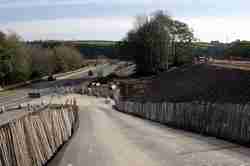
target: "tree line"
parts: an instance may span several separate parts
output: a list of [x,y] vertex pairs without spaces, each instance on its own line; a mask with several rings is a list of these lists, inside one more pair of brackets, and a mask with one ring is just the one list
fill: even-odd
[[87,40],[77,41],[65,41],[55,40],[41,41],[37,40],[39,41],[29,41],[25,43],[33,45],[39,45],[45,48],[58,46],[61,45],[70,46],[76,48],[85,58],[90,59],[95,59],[101,56],[104,56],[110,58],[116,58],[116,53],[115,55],[116,47],[116,41],[92,41]]
[[56,73],[70,71],[82,67],[83,63],[83,57],[74,47],[65,46],[61,44],[50,47],[44,47],[40,45],[34,45],[25,43],[18,35],[13,33],[7,34],[0,32],[0,86],[5,86],[11,84],[20,82],[32,79],[39,78],[46,75],[52,75]]
[[199,42],[193,43],[193,56],[200,56],[211,57],[217,59],[244,59],[249,60],[250,58],[250,41],[246,41],[236,40],[230,43],[222,43],[218,41],[213,41],[209,43]]
[[226,48],[225,54],[227,58],[243,58],[250,59],[250,41],[243,41],[237,40],[227,45],[227,50]]

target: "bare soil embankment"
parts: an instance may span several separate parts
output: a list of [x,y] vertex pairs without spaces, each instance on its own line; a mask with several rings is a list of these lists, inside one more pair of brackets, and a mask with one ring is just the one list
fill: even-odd
[[132,80],[128,81],[126,96],[142,100],[151,101],[168,101],[177,102],[198,101],[221,102],[240,103],[244,103],[250,101],[250,71],[246,70],[236,69],[217,66],[206,64],[200,64],[187,67],[180,68],[167,72],[162,73],[158,76],[150,79]]

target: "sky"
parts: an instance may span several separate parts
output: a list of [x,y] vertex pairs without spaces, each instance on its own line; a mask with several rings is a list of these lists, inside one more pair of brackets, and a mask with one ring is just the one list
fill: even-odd
[[249,8],[250,4],[250,0],[0,0],[0,30],[7,32],[15,32],[21,36],[24,40],[116,40],[120,40],[125,37],[127,32],[133,27],[135,15],[149,14],[156,10],[164,10],[175,19],[185,22],[193,29],[195,37],[202,41],[209,42],[209,41],[218,40],[222,42],[229,42],[237,39],[246,40],[250,40],[250,12]]

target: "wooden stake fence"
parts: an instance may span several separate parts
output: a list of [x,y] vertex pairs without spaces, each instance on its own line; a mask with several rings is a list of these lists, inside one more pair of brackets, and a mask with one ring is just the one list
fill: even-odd
[[78,109],[76,105],[69,105],[66,107],[62,107],[58,110],[54,109],[48,109],[43,111],[33,112],[28,113],[27,115],[19,119],[14,120],[11,122],[0,127],[0,166],[40,166],[45,165],[48,160],[53,156],[60,146],[62,146],[72,135],[74,131],[77,127],[79,122],[78,115]]
[[169,125],[174,127],[193,131],[199,133],[217,137],[244,144],[250,144],[250,104],[232,104],[200,103],[196,102],[182,103],[174,103],[164,102],[160,103],[142,102],[136,102],[128,101],[116,100],[116,106],[119,111],[131,114],[147,119]]

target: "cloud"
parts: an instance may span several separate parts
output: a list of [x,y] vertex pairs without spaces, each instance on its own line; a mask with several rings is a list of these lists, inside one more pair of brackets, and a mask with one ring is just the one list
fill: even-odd
[[[123,38],[126,34],[133,26],[134,21],[133,17],[85,17],[83,18],[65,18],[61,19],[39,20],[20,22],[14,22],[6,24],[0,24],[1,29],[5,31],[10,30],[17,32],[20,35],[26,40],[41,40],[51,39],[66,40],[119,40]],[[232,41],[237,39],[246,40],[250,40],[250,22],[247,22],[247,17],[219,17],[221,18],[213,17],[196,17],[190,18],[178,17],[178,19],[187,23],[194,31],[195,36],[203,41],[219,40],[224,42],[228,41]]]
[[126,32],[132,27],[133,21],[133,17],[138,14],[148,14],[153,11],[159,9],[167,9],[172,16],[176,16],[177,18],[186,22],[194,29],[195,36],[203,41],[218,40],[222,41],[240,39],[250,39],[250,24],[246,21],[250,17],[250,13],[248,8],[250,1],[242,0],[235,1],[231,0],[174,0],[176,1],[168,0],[97,0],[0,0],[0,29],[12,29],[27,39],[95,39],[118,40],[125,36]]
[[132,28],[133,24],[133,18],[127,17],[98,17],[94,18],[67,18],[63,19],[43,20],[37,21],[19,22],[9,23],[5,25],[0,26],[2,30],[6,31],[10,30],[15,32],[22,36],[26,40],[41,40],[39,39],[45,40],[49,39],[68,40],[89,40],[87,39],[96,40],[119,40],[125,36],[128,30]]
[[249,18],[245,17],[196,17],[194,18],[178,18],[181,20],[189,24],[189,26],[193,28],[196,37],[202,40],[203,41],[207,41],[218,40],[224,42],[229,42],[233,41],[237,39],[245,40],[249,40],[250,38],[250,30],[249,32],[250,26],[250,22],[246,21]]
[[2,0],[2,3],[0,3],[0,23],[7,23],[13,21],[28,21],[38,19],[36,20],[45,19],[43,20],[51,19],[55,19],[69,17],[94,17],[109,16],[107,17],[116,16],[134,16],[140,14],[148,14],[158,9],[167,10],[170,15],[174,16],[183,17],[187,17],[191,18],[196,17],[212,16],[214,17],[237,16],[246,16],[250,17],[250,13],[248,7],[250,5],[250,1],[242,0],[233,1],[233,0],[186,0],[118,0],[56,0]]
[[0,9],[3,8],[19,8],[36,7],[52,6],[69,5],[87,5],[91,3],[88,1],[73,0],[69,1],[63,0],[55,0],[51,1],[47,0],[33,0],[15,1],[8,1],[2,0],[4,1],[0,1]]
[[115,5],[116,6],[130,6],[130,7],[135,5],[138,6],[138,5],[142,6],[149,5],[153,5],[153,0],[144,0],[140,1],[128,0],[119,0],[121,1],[109,0],[108,2],[105,0],[52,0],[54,1],[48,0],[15,0],[11,1],[7,0],[0,0],[0,8],[20,8],[35,7],[54,6],[58,6],[77,5],[87,5],[91,4],[93,5],[108,6],[112,5],[111,6]]

